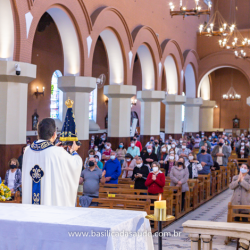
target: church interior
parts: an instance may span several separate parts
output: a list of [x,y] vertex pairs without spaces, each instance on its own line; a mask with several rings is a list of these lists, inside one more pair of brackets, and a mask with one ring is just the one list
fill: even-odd
[[[0,249],[98,249],[114,250],[131,249],[171,249],[212,250],[250,249],[250,42],[250,0],[96,0],[0,0],[0,219],[1,228],[6,228],[6,233],[0,234]],[[69,156],[68,176],[53,186],[53,179],[63,175],[63,169],[57,160],[59,175],[46,173],[50,156],[44,153],[61,146]],[[65,191],[65,203],[58,200],[47,204],[44,189],[47,184],[46,191],[57,192],[75,189],[72,193]],[[53,140],[42,138],[42,122],[51,122],[57,136]],[[78,156],[82,170],[73,171],[72,165]],[[28,178],[31,184],[27,203],[25,193],[28,188],[24,181]],[[92,232],[91,236],[75,236],[74,232]],[[35,166],[29,166],[32,152],[37,162]],[[102,238],[97,234],[105,231],[114,232],[118,235],[105,234]],[[78,189],[70,187],[76,174]],[[133,232],[133,236],[120,235],[123,230]],[[49,143],[43,147],[37,144],[44,139]],[[73,207],[67,205],[67,197],[73,200]],[[35,199],[30,195],[39,189]],[[98,179],[92,180],[94,171]],[[144,232],[148,233],[142,237],[137,235]],[[30,171],[35,171],[37,181]],[[40,227],[36,235],[33,229]],[[63,132],[69,135],[63,139]]]

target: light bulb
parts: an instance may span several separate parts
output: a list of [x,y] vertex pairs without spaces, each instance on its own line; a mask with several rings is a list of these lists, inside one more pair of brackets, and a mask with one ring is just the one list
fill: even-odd
[[228,39],[224,38],[224,42],[228,41],[226,40]]
[[234,39],[234,40],[237,44],[237,40],[238,40],[236,36]]
[[245,45],[245,41],[243,41],[242,44]]
[[209,28],[207,28],[207,32],[210,33],[211,29]]
[[198,5],[198,11],[202,10],[201,9],[200,5],[199,7]]
[[250,40],[248,40],[248,46],[250,44]]
[[219,44],[221,45],[222,44],[222,40],[219,40]]
[[181,8],[185,11],[186,9],[186,7]]
[[243,56],[244,54],[244,58],[246,56],[246,52],[244,52]]
[[223,24],[224,29],[225,31],[227,24],[226,23]]
[[172,12],[174,9],[174,5],[171,5],[170,8]]
[[218,29],[221,31],[219,32],[223,32],[223,28]]
[[211,22],[210,27],[213,28],[214,24],[212,23]]
[[243,52],[245,51],[241,50],[241,54],[243,54]]
[[180,8],[182,5],[182,0],[180,0]]
[[234,52],[237,57],[238,53],[238,52],[236,51]]
[[235,46],[235,42],[232,42],[232,45]]

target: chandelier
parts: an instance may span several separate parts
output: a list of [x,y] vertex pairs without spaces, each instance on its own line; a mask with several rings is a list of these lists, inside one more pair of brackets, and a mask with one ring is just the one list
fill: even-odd
[[199,32],[201,36],[209,36],[207,37],[216,36],[224,36],[224,37],[232,34],[235,28],[235,26],[233,23],[231,26],[226,23],[226,22],[218,10],[216,10],[207,23],[201,24],[199,27]]
[[233,72],[232,70],[231,85],[231,86],[226,94],[222,94],[224,95],[222,97],[224,101],[240,101],[241,99],[241,95],[237,94],[237,93],[233,87]]
[[173,3],[171,2],[169,3],[170,9],[170,13],[171,17],[179,15],[179,16],[183,16],[183,20],[185,17],[186,16],[196,16],[200,17],[200,15],[210,15],[212,5],[210,1],[209,0],[207,9],[202,9],[201,5],[200,7],[199,4],[199,0],[195,0],[196,5],[195,8],[191,9],[187,9],[187,7],[182,5],[182,0],[180,0],[180,10],[174,10],[175,7]]

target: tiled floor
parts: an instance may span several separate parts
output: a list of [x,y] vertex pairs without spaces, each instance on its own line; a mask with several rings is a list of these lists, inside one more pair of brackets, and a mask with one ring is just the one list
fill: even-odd
[[[188,239],[188,234],[182,232],[182,225],[185,221],[190,220],[217,221],[216,222],[227,222],[227,207],[232,195],[232,190],[227,190],[222,193],[203,205],[196,209],[195,211],[191,212],[169,226],[164,229],[164,232],[169,232],[172,234],[168,238],[166,235],[163,239],[163,250],[170,249],[176,250],[179,249],[191,250],[191,242],[189,238]],[[213,250],[236,250],[236,243],[232,242],[228,245],[224,245],[225,237],[214,236],[213,241]],[[158,248],[158,241],[157,237],[154,237],[155,250],[159,249]],[[171,237],[174,235],[174,231],[176,236],[179,231],[181,236],[177,237]]]

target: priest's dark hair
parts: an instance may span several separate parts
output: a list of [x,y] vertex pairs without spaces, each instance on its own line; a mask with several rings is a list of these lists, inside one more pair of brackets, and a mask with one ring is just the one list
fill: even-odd
[[43,120],[39,122],[37,127],[38,131],[38,135],[39,139],[47,140],[51,139],[54,134],[56,130],[56,127],[55,120],[51,118],[44,118]]

